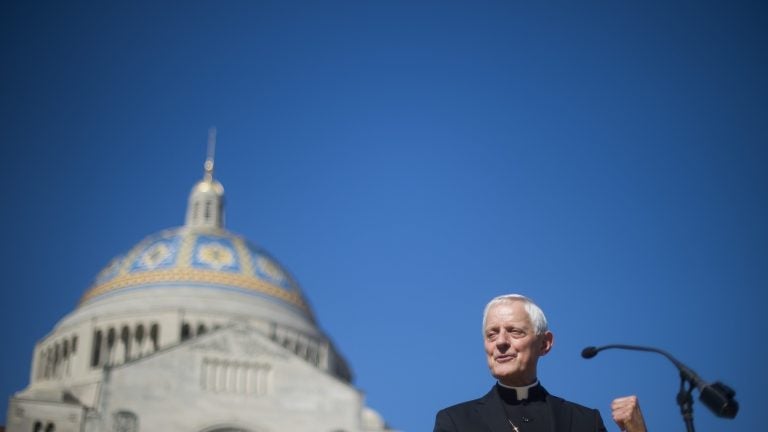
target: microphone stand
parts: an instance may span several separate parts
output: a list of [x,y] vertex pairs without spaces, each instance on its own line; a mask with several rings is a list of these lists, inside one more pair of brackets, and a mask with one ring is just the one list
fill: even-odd
[[[680,389],[677,395],[676,399],[681,411],[684,423],[685,423],[687,432],[695,432],[693,420],[693,403],[692,392],[694,388],[693,383],[687,380],[684,373],[681,370],[680,374],[681,378]],[[686,391],[685,385],[688,381],[688,388]]]
[[734,418],[738,410],[738,404],[733,398],[735,392],[727,386],[721,383],[707,384],[692,370],[664,350],[650,347],[618,344],[612,344],[599,347],[587,347],[582,352],[582,357],[588,359],[593,357],[602,350],[614,348],[628,350],[652,352],[663,355],[675,365],[679,371],[681,380],[680,387],[676,400],[680,408],[681,413],[688,432],[695,432],[693,420],[693,400],[692,393],[695,388],[700,389],[700,400],[719,417]]

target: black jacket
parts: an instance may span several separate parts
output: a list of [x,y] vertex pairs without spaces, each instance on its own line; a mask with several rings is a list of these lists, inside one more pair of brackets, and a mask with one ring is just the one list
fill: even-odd
[[[495,387],[482,398],[458,404],[438,411],[433,432],[509,432],[513,429],[507,422],[501,398]],[[546,402],[552,413],[552,432],[605,432],[606,429],[598,410],[588,408],[546,393]]]

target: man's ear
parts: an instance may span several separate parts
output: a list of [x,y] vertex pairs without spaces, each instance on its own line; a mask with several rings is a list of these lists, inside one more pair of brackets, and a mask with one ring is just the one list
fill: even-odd
[[552,332],[548,331],[541,337],[540,357],[546,355],[551,349],[553,345],[554,341],[554,337]]

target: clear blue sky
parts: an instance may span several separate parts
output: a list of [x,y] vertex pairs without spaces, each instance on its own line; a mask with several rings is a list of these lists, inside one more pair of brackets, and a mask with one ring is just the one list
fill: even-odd
[[487,372],[480,337],[481,309],[490,297],[520,291],[536,299],[548,313],[556,345],[540,366],[540,378],[551,392],[600,409],[607,421],[612,397],[638,393],[649,425],[656,431],[684,430],[675,400],[678,374],[663,358],[643,353],[606,352],[589,362],[578,357],[583,346],[610,343],[647,344],[667,349],[709,381],[722,380],[736,389],[742,410],[734,421],[717,419],[697,400],[694,413],[698,431],[748,431],[765,427],[766,356],[768,255],[768,6],[758,1],[529,2],[509,1],[419,1],[35,2],[12,0],[0,3],[0,141],[3,147],[1,231],[2,275],[0,423],[4,422],[7,398],[27,384],[33,345],[68,313],[105,263],[149,234],[182,223],[188,191],[202,173],[207,127],[218,126],[217,175],[227,192],[227,227],[269,250],[298,278],[323,327],[349,359],[368,402],[394,426],[408,432],[429,431],[438,408],[484,394],[493,382]]

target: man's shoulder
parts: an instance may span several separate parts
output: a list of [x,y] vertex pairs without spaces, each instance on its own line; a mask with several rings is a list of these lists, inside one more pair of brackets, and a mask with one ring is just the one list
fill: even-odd
[[482,397],[455,404],[438,411],[433,432],[451,432],[469,430],[479,425],[484,423],[483,417],[484,405],[488,405],[489,393]]
[[559,397],[550,395],[550,404],[557,414],[559,412],[562,419],[570,418],[570,423],[581,427],[585,427],[589,430],[606,431],[599,409],[592,408],[573,402],[564,399]]
[[488,403],[488,400],[493,397],[494,389],[493,391],[493,387],[489,392],[482,396],[475,399],[469,400],[462,402],[444,408],[439,412],[449,412],[453,413],[462,412],[466,412],[475,408],[479,405]]
[[554,404],[563,404],[568,406],[572,409],[578,412],[583,413],[595,413],[596,409],[585,406],[560,397],[556,396],[550,394],[549,396],[552,400]]
[[450,411],[465,411],[475,406],[479,403],[482,403],[483,397],[479,398],[462,402],[446,407],[440,410],[441,411],[449,412]]

